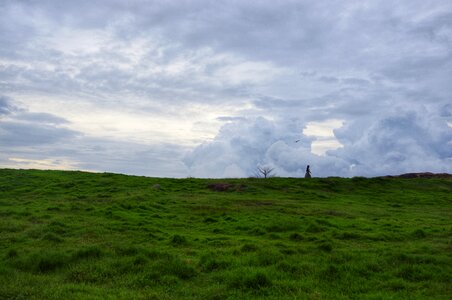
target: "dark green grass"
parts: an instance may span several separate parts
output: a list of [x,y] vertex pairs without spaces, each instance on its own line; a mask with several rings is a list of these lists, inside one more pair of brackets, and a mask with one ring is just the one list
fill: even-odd
[[[0,299],[247,299],[450,299],[452,294],[452,180],[446,179],[351,178],[304,179],[284,178],[215,180],[199,179],[168,179],[74,172],[23,170],[0,170]],[[223,191],[212,190],[212,185],[225,183],[229,186]]]

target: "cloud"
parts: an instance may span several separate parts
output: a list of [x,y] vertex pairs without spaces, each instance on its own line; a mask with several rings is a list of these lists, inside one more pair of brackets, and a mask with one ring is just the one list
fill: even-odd
[[[391,2],[335,1],[213,1],[208,0],[168,1],[122,1],[118,0],[42,1],[0,1],[0,88],[4,97],[0,99],[0,138],[4,164],[21,163],[7,158],[19,158],[23,165],[33,160],[42,165],[62,162],[71,167],[151,175],[220,177],[225,176],[250,176],[258,165],[273,165],[280,176],[303,176],[306,163],[312,163],[315,176],[342,175],[376,175],[414,169],[444,170],[450,164],[448,124],[452,124],[450,104],[452,69],[452,4],[442,1],[411,0]],[[345,125],[328,135],[302,133],[313,124],[326,124],[331,120],[340,120]],[[293,143],[300,138],[304,143]],[[337,127],[328,125],[330,131]]]
[[71,123],[63,118],[47,113],[31,112],[24,108],[14,105],[14,100],[0,97],[0,111],[6,111],[4,119],[0,119],[0,166],[5,167],[78,170],[97,171],[105,171],[129,174],[165,177],[184,177],[188,174],[186,166],[182,162],[182,157],[188,148],[182,145],[163,143],[152,145],[128,141],[123,142],[105,137],[93,137],[71,129]]
[[330,152],[330,154],[347,160],[354,167],[350,174],[358,175],[359,174],[369,176],[374,175],[397,174],[417,171],[452,172],[452,150],[452,132],[446,121],[440,117],[438,113],[432,114],[426,110],[415,111],[411,110],[394,112],[370,125],[366,130],[362,131],[354,124],[350,124],[340,129],[335,129],[335,134],[344,147]]
[[[184,161],[188,167],[192,176],[201,177],[243,177],[252,176],[255,172],[258,165],[273,165],[277,167],[276,172],[283,172],[288,174],[285,169],[286,165],[282,164],[278,161],[279,157],[274,156],[275,147],[279,147],[280,143],[292,145],[298,149],[303,149],[303,153],[311,155],[310,150],[310,144],[312,139],[301,134],[301,130],[295,122],[281,123],[276,123],[261,117],[253,119],[242,119],[225,124],[220,130],[218,135],[211,142],[207,142],[197,147],[185,157]],[[305,166],[307,160],[303,160],[298,168],[302,168],[301,164]],[[294,142],[301,139],[299,143]]]
[[[217,177],[230,176],[251,176],[258,165],[268,165],[274,167],[278,176],[303,176],[306,165],[310,164],[314,176],[369,176],[395,174],[418,171],[452,172],[452,132],[446,121],[436,112],[405,110],[397,110],[372,122],[350,124],[346,123],[343,127],[334,130],[334,135],[343,146],[337,149],[328,151],[323,155],[312,154],[313,139],[305,135],[295,126],[296,122],[284,120],[272,121],[261,118],[226,124],[212,142],[206,143],[198,147],[186,157],[185,161],[193,175],[202,177],[211,176]],[[296,137],[302,138],[300,143],[293,143]]]
[[0,144],[2,148],[19,147],[54,144],[62,140],[71,139],[79,133],[64,127],[59,126],[68,123],[66,120],[48,113],[32,113],[27,111],[12,104],[12,100],[5,97],[0,97],[0,112],[7,117],[0,120]]
[[1,135],[0,133],[0,142],[3,147],[10,146],[8,147],[17,146],[31,146],[39,144],[52,144],[64,139],[71,138],[76,134],[74,131],[45,124],[34,123],[24,123],[12,121],[2,121],[0,124]]
[[1,96],[0,94],[0,116],[9,114],[15,110],[17,109],[11,104],[9,97]]

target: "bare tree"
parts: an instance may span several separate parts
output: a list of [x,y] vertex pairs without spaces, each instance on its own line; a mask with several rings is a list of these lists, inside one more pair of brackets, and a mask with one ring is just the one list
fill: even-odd
[[268,167],[257,167],[256,176],[259,177],[263,177],[265,178],[272,177],[275,175],[273,174],[274,168]]

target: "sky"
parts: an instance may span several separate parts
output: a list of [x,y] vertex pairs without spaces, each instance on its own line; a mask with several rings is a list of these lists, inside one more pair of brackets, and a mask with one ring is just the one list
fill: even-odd
[[443,0],[351,1],[198,0],[158,1],[134,0],[0,0],[0,168],[79,170],[162,177],[248,177],[254,175],[258,167],[271,167],[275,176],[303,177],[309,163],[313,177],[340,176],[344,177],[393,175],[410,172],[452,172],[452,2]]

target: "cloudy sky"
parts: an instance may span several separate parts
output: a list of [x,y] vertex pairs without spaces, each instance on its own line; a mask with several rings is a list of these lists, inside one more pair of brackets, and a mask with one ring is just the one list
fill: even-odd
[[0,167],[101,171],[164,177],[249,177],[259,165],[273,167],[278,176],[303,176],[308,163],[314,176],[373,176],[423,171],[452,173],[452,2],[441,0],[371,1],[290,1],[238,1],[54,0],[0,0]]

